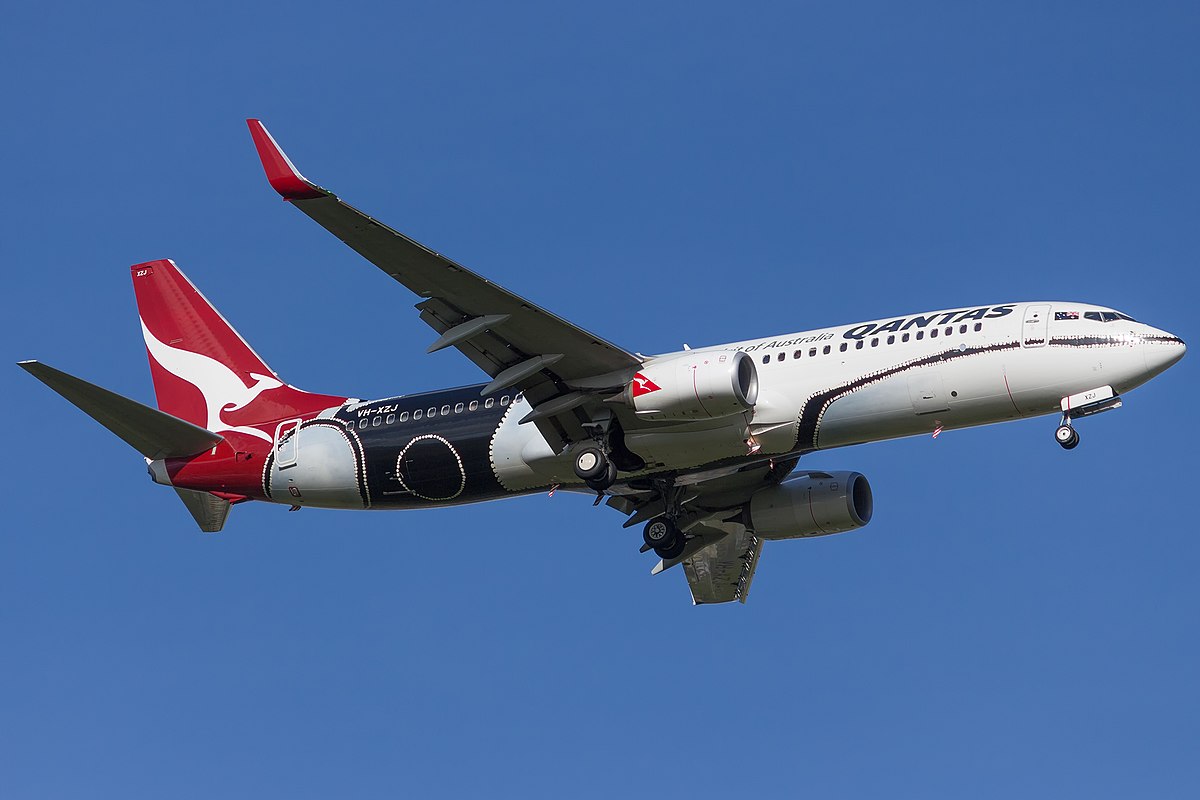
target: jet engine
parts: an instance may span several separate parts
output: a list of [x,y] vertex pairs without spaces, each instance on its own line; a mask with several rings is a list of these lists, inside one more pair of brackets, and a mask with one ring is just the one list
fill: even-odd
[[752,358],[742,351],[712,351],[688,353],[655,361],[645,366],[635,375],[625,391],[625,401],[642,418],[650,420],[693,420],[714,419],[741,413],[753,408],[758,394],[757,370]]
[[748,524],[760,538],[771,540],[822,536],[860,528],[870,521],[873,510],[872,492],[866,477],[858,472],[827,473],[815,472],[759,491],[753,495],[746,508]]

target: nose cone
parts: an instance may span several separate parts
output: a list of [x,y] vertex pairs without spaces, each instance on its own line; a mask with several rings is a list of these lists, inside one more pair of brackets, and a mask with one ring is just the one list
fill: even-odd
[[1148,378],[1159,374],[1178,362],[1184,355],[1186,351],[1186,346],[1182,339],[1164,331],[1155,330],[1152,334],[1144,337],[1142,343],[1142,348],[1145,359]]

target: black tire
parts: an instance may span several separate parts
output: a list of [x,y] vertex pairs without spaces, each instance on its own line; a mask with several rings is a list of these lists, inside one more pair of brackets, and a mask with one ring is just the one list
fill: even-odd
[[673,521],[665,517],[659,517],[646,523],[643,530],[643,538],[645,543],[657,551],[661,548],[666,549],[672,547],[680,537],[678,530]]
[[607,475],[609,467],[609,460],[599,448],[585,448],[576,455],[574,467],[575,471],[580,480],[587,481],[602,479]]
[[607,470],[604,476],[600,478],[591,480],[586,480],[585,483],[592,491],[602,492],[612,486],[616,481],[618,471],[616,465],[610,461],[608,464]]
[[674,543],[670,547],[664,548],[655,548],[655,553],[664,560],[671,560],[676,558],[682,554],[686,546],[686,536],[677,533]]
[[1055,432],[1055,439],[1063,448],[1068,450],[1073,449],[1079,444],[1080,439],[1078,434],[1071,426],[1065,425],[1060,425]]

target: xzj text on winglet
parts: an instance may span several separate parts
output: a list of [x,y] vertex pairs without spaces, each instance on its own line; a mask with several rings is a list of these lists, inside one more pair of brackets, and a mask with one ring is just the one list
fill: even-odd
[[303,177],[283,151],[260,120],[256,119],[246,119],[257,151],[270,184],[287,201],[314,199],[327,196],[326,192]]

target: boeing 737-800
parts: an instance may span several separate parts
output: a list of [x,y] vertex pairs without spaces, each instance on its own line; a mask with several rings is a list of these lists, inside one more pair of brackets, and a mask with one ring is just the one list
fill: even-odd
[[993,302],[649,356],[630,352],[567,322],[383,225],[303,177],[258,120],[247,121],[270,184],[281,196],[422,299],[415,307],[437,336],[427,350],[455,347],[489,376],[487,384],[372,400],[303,391],[282,382],[169,259],[135,265],[132,276],[158,406],[156,410],[31,360],[20,365],[141,452],[154,482],[173,487],[204,531],[220,531],[232,504],[255,500],[301,508],[396,509],[452,505],[562,488],[590,493],[627,517],[624,526],[642,525],[643,549],[659,555],[655,573],[681,565],[695,603],[745,601],[764,541],[827,535],[862,527],[872,518],[872,492],[861,473],[797,470],[803,455],[817,450],[1053,414],[1060,418],[1054,437],[1064,449],[1078,445],[1077,419],[1121,406],[1121,396],[1176,363],[1185,353],[1184,341],[1111,308],[1067,301]]

